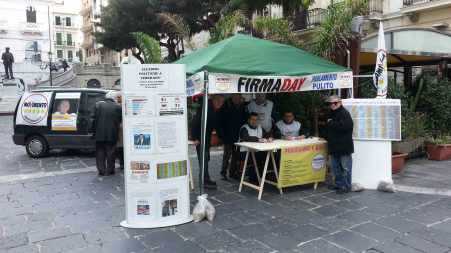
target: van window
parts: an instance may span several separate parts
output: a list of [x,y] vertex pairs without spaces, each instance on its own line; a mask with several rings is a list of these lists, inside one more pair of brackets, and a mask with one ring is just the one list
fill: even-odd
[[103,93],[87,93],[87,110],[90,115],[94,113],[95,105],[97,102],[102,100],[105,98],[105,94]]
[[55,96],[53,107],[52,116],[52,131],[77,131],[77,122],[80,100],[81,92],[58,92]]

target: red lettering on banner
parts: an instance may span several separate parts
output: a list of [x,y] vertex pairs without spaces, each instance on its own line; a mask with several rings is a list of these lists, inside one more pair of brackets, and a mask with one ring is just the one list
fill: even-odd
[[287,91],[291,86],[291,79],[284,79],[283,85],[282,86],[281,91]]
[[295,79],[293,83],[292,82],[291,86],[288,91],[297,91],[297,88],[299,79]]

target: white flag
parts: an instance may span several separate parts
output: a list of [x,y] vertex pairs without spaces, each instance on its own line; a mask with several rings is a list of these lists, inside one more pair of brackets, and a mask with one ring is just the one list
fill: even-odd
[[375,87],[377,87],[377,98],[386,98],[387,94],[388,84],[388,77],[387,58],[387,54],[385,46],[385,42],[384,31],[382,22],[380,22],[378,38],[378,47],[376,63],[373,79]]

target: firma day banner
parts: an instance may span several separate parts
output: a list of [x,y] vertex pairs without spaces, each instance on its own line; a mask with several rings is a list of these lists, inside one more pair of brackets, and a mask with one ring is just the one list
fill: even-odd
[[142,228],[151,228],[177,225],[191,221],[189,194],[187,116],[185,69],[184,65],[174,64],[146,65],[129,64],[121,66],[121,78],[123,86],[123,125],[125,164],[126,220],[120,224],[125,227]]

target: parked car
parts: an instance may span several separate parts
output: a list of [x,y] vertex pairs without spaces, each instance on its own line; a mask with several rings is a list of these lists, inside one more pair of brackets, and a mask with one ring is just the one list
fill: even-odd
[[77,149],[84,150],[95,149],[95,140],[92,138],[93,134],[93,121],[92,116],[94,112],[96,102],[104,99],[108,90],[79,88],[81,89],[62,89],[55,88],[51,89],[41,89],[30,92],[26,92],[19,101],[16,107],[14,118],[14,129],[13,140],[16,145],[21,145],[25,146],[27,152],[30,157],[37,158],[45,156],[52,149]]

